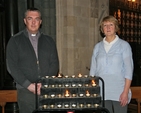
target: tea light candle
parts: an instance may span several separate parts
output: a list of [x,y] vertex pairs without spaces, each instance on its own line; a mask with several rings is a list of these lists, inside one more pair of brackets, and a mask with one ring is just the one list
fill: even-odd
[[44,98],[47,98],[48,96],[49,95],[44,95]]
[[56,106],[53,104],[49,106],[52,108],[54,108]]
[[90,85],[86,84],[84,85],[87,87]]
[[49,76],[45,76],[45,78],[49,78]]
[[55,87],[55,85],[51,85],[51,87]]
[[55,76],[52,76],[52,78],[55,78]]
[[81,97],[83,97],[85,95],[81,93],[81,94],[78,95]]
[[60,104],[58,104],[57,107],[60,108],[63,106]]
[[76,107],[76,104],[72,104],[72,107]]
[[94,80],[92,80],[92,86],[96,86],[96,84]]
[[98,96],[96,95],[98,94],[93,94],[94,97]]
[[66,75],[65,74],[65,78],[68,78],[70,76]]
[[87,104],[87,107],[91,107],[91,104]]
[[82,76],[82,74],[79,74],[78,77],[81,78]]
[[87,97],[91,96],[89,95],[91,94],[86,94]]
[[55,94],[51,94],[51,97],[54,98],[55,96]]
[[98,107],[99,105],[98,104],[94,104],[94,107]]
[[76,97],[76,94],[72,94],[72,97]]
[[75,78],[75,75],[72,75],[72,78]]
[[62,87],[61,83],[60,85],[59,83],[58,87]]
[[57,77],[59,78],[62,78],[62,75],[60,74],[59,73]]
[[49,85],[44,85],[45,88],[49,87],[47,86]]
[[87,76],[89,75],[84,75],[85,78],[89,77]]
[[90,95],[89,91],[86,91],[86,96],[89,97]]
[[70,91],[66,90],[65,95],[65,97],[69,97],[70,95],[69,96],[69,92]]
[[60,94],[58,94],[59,99],[62,95]]
[[72,87],[75,87],[76,85],[77,84],[72,84]]
[[82,84],[78,84],[79,87],[82,87]]
[[69,107],[69,104],[67,104],[63,105],[67,108]]
[[47,109],[47,105],[43,105],[43,108],[46,109]]
[[78,105],[82,108],[83,106],[84,108],[84,104],[83,104]]
[[65,84],[65,87],[69,87],[69,84]]

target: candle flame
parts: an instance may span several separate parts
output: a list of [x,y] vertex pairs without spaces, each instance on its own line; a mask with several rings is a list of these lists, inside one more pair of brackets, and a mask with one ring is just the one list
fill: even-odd
[[96,84],[94,80],[91,81],[92,85],[92,86],[96,86]]
[[92,84],[95,84],[95,82],[96,81],[92,80]]
[[88,90],[87,89],[86,94],[90,94]]
[[69,95],[69,91],[67,89],[65,92],[65,96],[68,97]]
[[57,77],[60,78],[64,77],[63,76],[63,74],[59,73]]

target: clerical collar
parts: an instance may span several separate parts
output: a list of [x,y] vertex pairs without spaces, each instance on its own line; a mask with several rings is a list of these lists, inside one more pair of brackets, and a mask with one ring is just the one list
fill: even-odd
[[36,36],[38,34],[31,34],[31,36]]
[[32,37],[37,36],[39,33],[39,31],[35,34],[29,32],[27,28],[28,35]]

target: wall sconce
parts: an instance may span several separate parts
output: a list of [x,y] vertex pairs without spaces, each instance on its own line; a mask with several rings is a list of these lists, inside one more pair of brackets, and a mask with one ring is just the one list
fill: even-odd
[[127,1],[135,2],[137,0],[129,0]]

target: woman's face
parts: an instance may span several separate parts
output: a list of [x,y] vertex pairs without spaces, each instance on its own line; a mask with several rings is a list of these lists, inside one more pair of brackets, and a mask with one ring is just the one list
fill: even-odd
[[107,36],[111,36],[115,35],[116,31],[115,26],[116,25],[112,22],[107,21],[103,23],[103,31],[106,37]]

